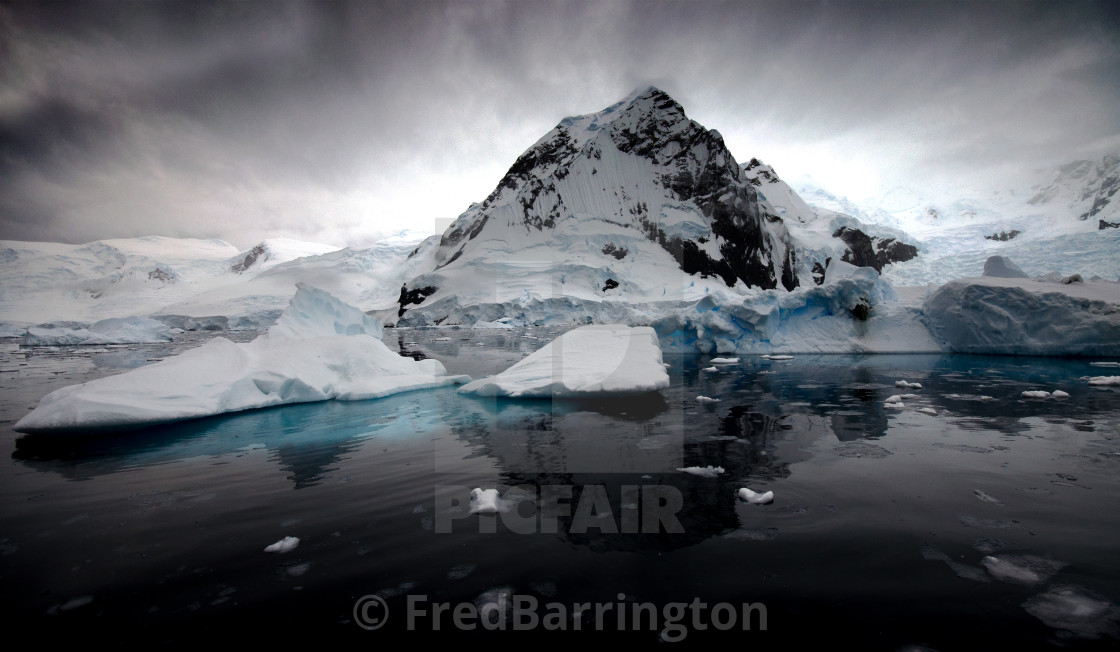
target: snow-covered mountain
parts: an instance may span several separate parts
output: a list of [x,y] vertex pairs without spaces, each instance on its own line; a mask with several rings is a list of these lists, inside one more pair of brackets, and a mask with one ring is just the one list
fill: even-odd
[[222,316],[245,321],[248,326],[267,325],[289,301],[299,281],[313,281],[361,305],[388,307],[395,303],[396,289],[409,272],[403,263],[417,241],[396,241],[358,250],[287,239],[268,239],[242,252],[225,241],[155,237],[103,240],[80,245],[8,241],[0,242],[0,324],[21,325],[62,322],[93,322],[107,318],[153,315],[174,326],[182,327],[182,320],[169,319],[173,314],[194,317]]
[[409,281],[400,293],[401,324],[435,323],[462,318],[461,306],[541,303],[560,299],[591,304],[694,300],[717,288],[791,290],[801,284],[797,254],[785,221],[804,207],[788,196],[772,203],[760,197],[759,187],[739,166],[718,133],[688,119],[680,105],[665,93],[651,86],[597,113],[566,118],[519,157],[489,196],[464,212],[443,235],[438,246],[416,256],[427,255],[426,272]]
[[857,202],[813,184],[797,184],[797,191],[809,203],[818,219],[834,219],[838,215],[852,216],[869,234],[900,238],[917,246],[919,256],[881,270],[886,278],[897,285],[943,283],[956,278],[980,275],[986,258],[999,254],[1017,262],[1033,277],[1053,273],[1063,276],[1076,273],[1113,279],[1120,275],[1120,205],[1114,198],[1120,187],[1120,157],[1106,156],[1096,161],[1077,161],[1027,180],[1018,188],[967,192],[954,189],[924,190],[902,187],[891,188],[878,196]]

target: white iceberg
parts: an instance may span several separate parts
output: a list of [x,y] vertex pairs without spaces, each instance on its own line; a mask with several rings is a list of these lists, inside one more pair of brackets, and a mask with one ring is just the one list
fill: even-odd
[[696,401],[702,403],[710,403],[719,402],[720,399],[716,398],[709,397],[701,395],[696,396]]
[[494,514],[500,512],[500,497],[497,489],[487,489],[475,488],[471,490],[470,509],[470,513]]
[[1098,376],[1096,377],[1091,377],[1087,380],[1089,385],[1104,386],[1120,386],[1120,376]]
[[907,389],[922,389],[923,387],[921,384],[916,382],[912,383],[905,380],[899,380],[895,382],[895,386],[900,388]]
[[300,541],[299,537],[289,536],[285,536],[285,537],[263,549],[266,552],[283,554],[295,549],[299,545]]
[[1051,396],[1050,392],[1041,390],[1032,390],[1028,391],[1023,391],[1020,395],[1024,398],[1045,399]]
[[740,500],[754,504],[766,504],[772,502],[774,498],[773,491],[768,491],[763,493],[755,492],[748,488],[740,488],[737,494]]
[[143,426],[273,406],[334,399],[358,400],[382,397],[401,392],[467,382],[467,376],[448,376],[442,363],[432,359],[416,361],[393,352],[379,338],[380,324],[318,289],[301,285],[274,329],[249,343],[237,344],[218,336],[204,345],[159,362],[123,373],[56,390],[43,398],[37,408],[17,422],[13,429],[27,433],[90,430]]
[[1056,399],[1065,399],[1071,397],[1068,393],[1062,390],[1056,390],[1050,395]]
[[714,365],[718,365],[722,364],[726,365],[731,364],[738,364],[739,360],[738,358],[721,357],[711,358],[710,362]]
[[663,365],[662,354],[656,333],[650,327],[630,327],[618,324],[586,326],[569,331],[499,374],[466,384],[458,391],[483,396],[574,398],[607,395],[635,395],[664,389],[669,386],[669,377]]

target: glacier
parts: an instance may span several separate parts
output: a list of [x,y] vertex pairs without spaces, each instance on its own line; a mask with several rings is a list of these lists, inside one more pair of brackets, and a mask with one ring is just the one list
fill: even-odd
[[112,318],[101,320],[87,327],[75,327],[69,324],[63,325],[44,325],[28,327],[22,336],[21,343],[27,346],[63,346],[169,342],[173,340],[174,331],[161,321],[146,317],[133,316],[124,318]]
[[431,359],[416,361],[393,352],[381,340],[381,324],[319,289],[304,285],[295,292],[288,309],[273,329],[248,343],[237,344],[218,336],[203,345],[167,359],[120,374],[62,388],[43,397],[36,408],[17,422],[13,430],[26,433],[49,433],[132,428],[272,406],[326,400],[364,400],[407,391],[469,382],[466,376],[449,376],[441,362]]

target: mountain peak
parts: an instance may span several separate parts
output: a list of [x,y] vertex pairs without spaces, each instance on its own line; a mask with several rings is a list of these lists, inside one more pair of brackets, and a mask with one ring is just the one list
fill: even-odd
[[[792,289],[799,284],[795,251],[781,215],[772,211],[731,155],[721,135],[687,118],[681,105],[663,91],[650,85],[598,112],[565,118],[518,158],[485,201],[471,206],[446,230],[432,253],[431,271],[413,279],[402,292],[401,318],[421,323],[426,310],[467,301],[491,302],[510,288],[523,287],[525,301],[546,299],[555,289],[599,299],[624,294],[651,299],[690,292],[690,287]],[[485,285],[500,278],[499,287]]]

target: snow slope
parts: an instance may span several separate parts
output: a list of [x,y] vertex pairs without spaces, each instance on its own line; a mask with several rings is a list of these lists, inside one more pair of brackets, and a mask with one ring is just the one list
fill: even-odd
[[284,239],[269,239],[242,253],[226,242],[153,237],[72,245],[7,241],[0,243],[0,321],[16,334],[22,334],[27,326],[48,322],[73,321],[85,324],[109,317],[155,316],[172,325],[185,321],[176,317],[228,317],[221,322],[231,328],[257,328],[270,326],[294,295],[298,281],[316,285],[366,310],[391,308],[395,303],[402,283],[412,270],[405,260],[419,243],[419,239],[399,238],[364,249],[354,250]]
[[292,299],[290,308],[272,331],[246,344],[236,344],[220,336],[199,347],[160,362],[82,384],[65,387],[43,397],[37,408],[14,424],[14,430],[27,433],[68,432],[142,426],[279,405],[334,399],[353,400],[376,398],[400,392],[467,382],[468,376],[448,376],[442,364],[435,360],[416,361],[391,351],[379,338],[381,325],[355,309],[314,288],[303,285]]
[[940,284],[954,279],[980,276],[984,262],[992,255],[1001,255],[1017,261],[1028,275],[1037,276],[1053,272],[1064,276],[1075,273],[1115,280],[1120,276],[1120,202],[1115,197],[1120,188],[1120,156],[1106,156],[1096,161],[1075,161],[1024,182],[1021,187],[1006,189],[931,188],[922,190],[902,187],[892,188],[878,196],[857,202],[809,183],[796,186],[818,215],[849,215],[868,227],[869,232],[887,229],[919,247],[920,255],[913,260],[892,265],[882,271],[896,285]]

